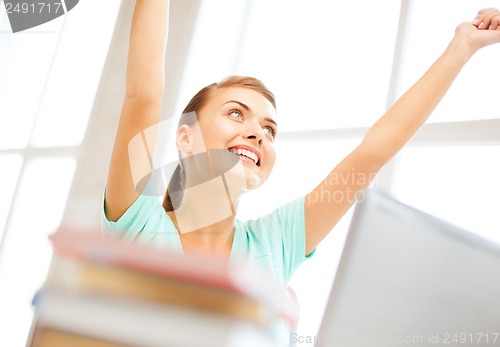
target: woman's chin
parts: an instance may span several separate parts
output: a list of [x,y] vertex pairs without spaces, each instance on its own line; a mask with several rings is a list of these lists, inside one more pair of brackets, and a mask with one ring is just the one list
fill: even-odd
[[243,193],[255,190],[263,184],[267,178],[267,175],[263,176],[263,168],[256,166],[252,166],[240,160],[236,165],[224,174],[227,185],[231,187],[231,190],[240,191],[238,192]]
[[243,171],[247,189],[249,191],[256,189],[262,185],[265,181],[265,179],[263,178],[259,169],[253,168],[245,167]]
[[246,170],[240,167],[241,169],[231,170],[225,174],[226,182],[234,189],[241,191],[242,193],[254,190],[262,185],[264,181],[261,177],[251,170]]
[[247,181],[246,185],[247,191],[252,191],[260,187],[264,182],[259,178],[255,177],[256,178],[251,177],[247,177]]

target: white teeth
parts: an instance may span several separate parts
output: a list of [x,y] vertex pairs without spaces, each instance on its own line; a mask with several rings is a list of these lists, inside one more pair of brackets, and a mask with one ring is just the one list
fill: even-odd
[[258,158],[256,154],[250,151],[243,149],[242,149],[238,148],[240,149],[235,149],[231,150],[231,152],[237,155],[243,155],[251,159],[257,164],[258,160]]

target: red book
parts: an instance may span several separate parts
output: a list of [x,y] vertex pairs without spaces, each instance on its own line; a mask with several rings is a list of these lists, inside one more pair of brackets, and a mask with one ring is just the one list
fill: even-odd
[[271,274],[253,264],[245,262],[228,261],[202,253],[185,256],[143,245],[127,243],[113,238],[105,238],[100,231],[79,230],[67,228],[62,228],[50,236],[53,246],[55,256],[68,258],[88,263],[129,270],[158,277],[224,291],[250,299],[268,309],[272,316],[284,319],[291,324],[296,324],[298,317],[298,307],[283,291],[274,281]]

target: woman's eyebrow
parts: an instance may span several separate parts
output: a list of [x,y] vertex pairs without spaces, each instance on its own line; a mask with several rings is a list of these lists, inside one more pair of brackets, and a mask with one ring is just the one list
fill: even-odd
[[222,105],[225,105],[229,103],[236,103],[238,104],[246,110],[249,111],[250,109],[247,105],[239,101],[233,100],[231,100],[226,102]]
[[[239,101],[233,100],[231,100],[226,102],[222,105],[225,105],[229,103],[236,103],[238,104],[245,109],[245,110],[250,111],[250,107],[243,103]],[[269,117],[267,117],[263,120],[269,122],[273,124],[277,127],[278,126],[277,122],[273,119]]]
[[264,122],[265,121],[269,122],[273,124],[277,127],[278,126],[277,122],[273,119],[269,117],[265,117],[267,118],[264,118]]

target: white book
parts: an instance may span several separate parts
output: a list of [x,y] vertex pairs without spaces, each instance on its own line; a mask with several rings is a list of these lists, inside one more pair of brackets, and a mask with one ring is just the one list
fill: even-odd
[[77,334],[129,345],[154,347],[158,346],[199,347],[276,347],[277,341],[271,338],[271,334],[260,327],[243,320],[232,319],[222,315],[204,313],[180,307],[160,305],[148,302],[138,302],[110,297],[94,295],[84,295],[67,291],[45,290],[37,294],[34,301],[36,309],[33,330],[37,327],[46,327]]

